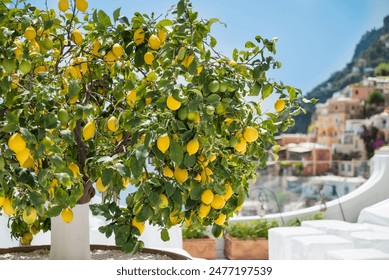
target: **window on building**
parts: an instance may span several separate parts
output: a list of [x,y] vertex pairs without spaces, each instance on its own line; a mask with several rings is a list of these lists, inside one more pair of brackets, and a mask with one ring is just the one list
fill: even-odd
[[345,167],[344,163],[341,163],[341,171],[344,172],[345,171]]
[[347,169],[348,172],[351,172],[352,171],[351,164],[348,164]]

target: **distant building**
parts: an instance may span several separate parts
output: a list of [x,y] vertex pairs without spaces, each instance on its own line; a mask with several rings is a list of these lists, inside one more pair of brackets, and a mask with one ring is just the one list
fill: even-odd
[[[330,147],[314,143],[305,142],[297,144],[291,143],[283,146],[279,154],[280,158],[279,160],[282,161],[290,162],[290,166],[293,170],[288,174],[302,175],[304,176],[321,175],[325,174],[330,171],[332,158],[331,153],[331,149]],[[280,168],[288,169],[286,168],[290,168],[286,165]],[[301,168],[300,172],[297,171],[296,168]],[[299,163],[300,165],[295,164]],[[284,173],[285,171],[280,172]]]
[[300,134],[281,134],[277,139],[277,141],[278,145],[282,146],[286,146],[288,144],[292,143],[296,144],[308,142],[316,142],[316,138],[314,135]]
[[363,115],[363,106],[359,100],[350,97],[346,97],[342,94],[339,94],[327,100],[327,102],[323,104],[317,104],[316,111],[314,115],[315,129],[317,139],[317,143],[330,146],[335,143],[340,143],[340,136],[344,133],[346,121],[350,119],[360,119]]

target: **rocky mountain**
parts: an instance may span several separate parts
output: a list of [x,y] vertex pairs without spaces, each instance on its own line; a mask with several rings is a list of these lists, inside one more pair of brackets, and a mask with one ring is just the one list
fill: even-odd
[[[332,74],[327,80],[320,84],[307,94],[307,98],[317,98],[319,103],[323,103],[335,93],[350,84],[358,82],[365,76],[372,76],[375,67],[382,63],[389,63],[389,16],[386,16],[383,21],[384,23],[383,27],[366,32],[356,46],[352,60],[341,70]],[[289,130],[288,133],[306,133],[311,120],[312,113],[314,112],[315,106],[311,104],[303,106],[307,110],[307,114],[295,117],[296,125]]]

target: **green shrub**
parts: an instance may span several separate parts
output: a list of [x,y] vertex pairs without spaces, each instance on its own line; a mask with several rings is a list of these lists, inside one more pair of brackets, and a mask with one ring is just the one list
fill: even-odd
[[227,234],[233,237],[243,240],[249,239],[268,238],[268,230],[274,227],[278,227],[278,223],[276,221],[258,220],[253,220],[255,221],[241,222],[231,223],[227,229]]

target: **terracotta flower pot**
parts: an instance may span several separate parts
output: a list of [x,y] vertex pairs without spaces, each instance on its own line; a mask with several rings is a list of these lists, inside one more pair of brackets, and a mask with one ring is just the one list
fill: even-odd
[[268,240],[264,238],[259,238],[255,240],[253,239],[249,239],[243,240],[229,236],[230,235],[225,235],[224,240],[225,238],[224,253],[227,259],[234,260],[268,260]]
[[187,251],[192,257],[203,258],[211,260],[214,260],[216,257],[216,241],[214,238],[206,237],[206,238],[184,239],[183,240],[183,249]]

